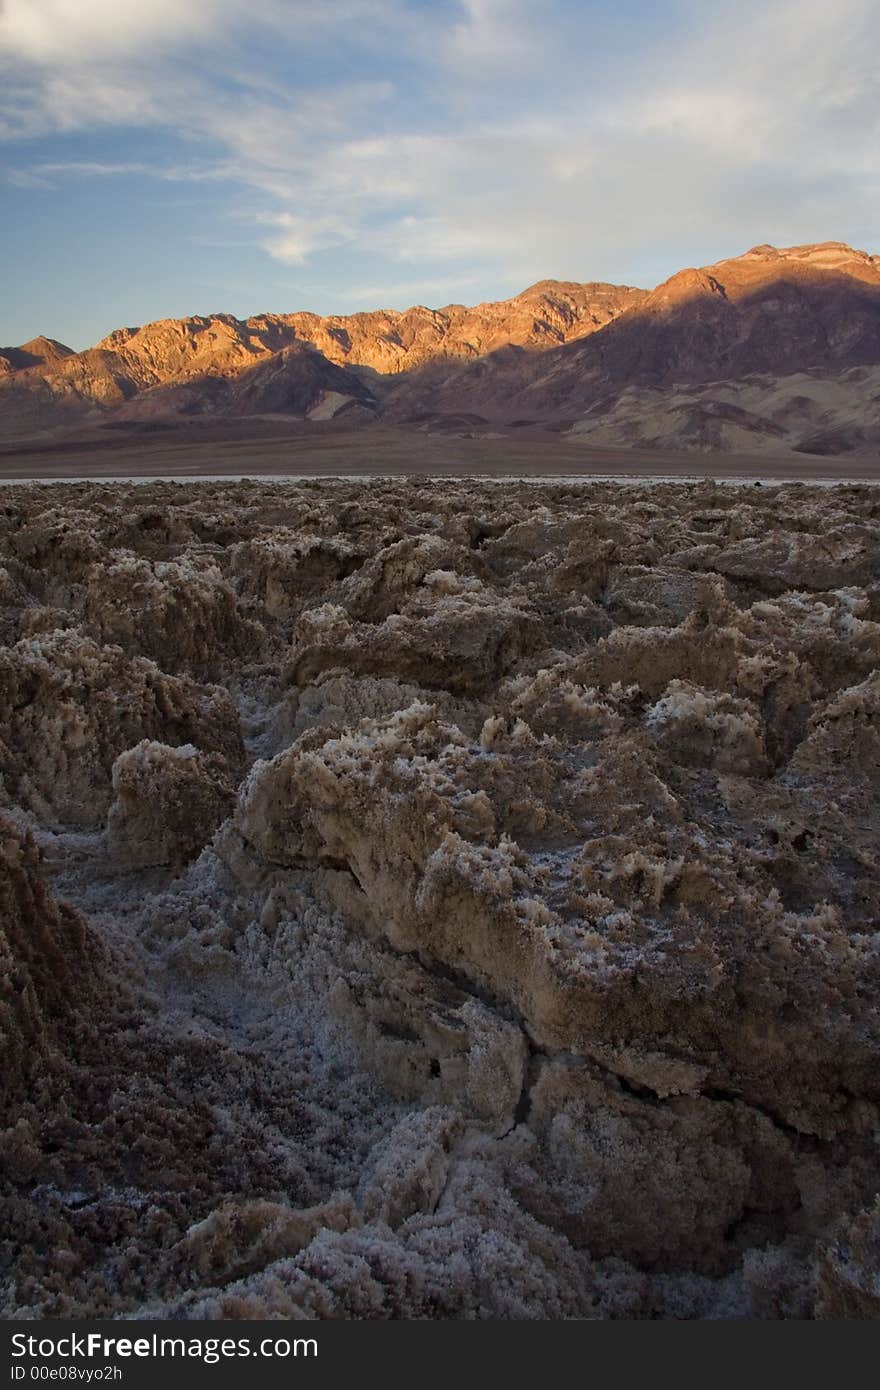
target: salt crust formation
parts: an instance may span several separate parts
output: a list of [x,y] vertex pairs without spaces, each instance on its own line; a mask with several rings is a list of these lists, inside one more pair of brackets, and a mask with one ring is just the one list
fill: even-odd
[[6,1317],[361,1318],[871,1318],[879,1315],[878,986],[880,719],[880,497],[872,487],[437,483],[413,479],[387,483],[71,485],[4,489],[0,504],[0,1101],[2,1312]]

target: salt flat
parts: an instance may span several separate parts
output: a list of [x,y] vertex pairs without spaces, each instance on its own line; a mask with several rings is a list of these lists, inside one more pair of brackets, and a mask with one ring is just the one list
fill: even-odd
[[1,1219],[17,1238],[0,1287],[4,1316],[317,1317],[876,1317],[878,1051],[880,500],[865,486],[361,478],[7,485],[0,509],[0,949],[5,977]]

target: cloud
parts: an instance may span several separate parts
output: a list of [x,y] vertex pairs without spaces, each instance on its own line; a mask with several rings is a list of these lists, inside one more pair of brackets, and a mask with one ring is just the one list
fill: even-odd
[[56,162],[48,161],[39,162],[27,169],[10,169],[6,175],[7,181],[22,187],[54,188],[65,179],[133,177],[152,178],[168,182],[211,182],[230,178],[226,165],[156,165],[141,161],[123,161],[69,160]]
[[263,214],[257,219],[280,229],[263,242],[265,249],[278,260],[288,264],[300,265],[305,263],[313,251],[350,242],[355,234],[351,225],[342,218],[332,215],[301,217],[290,212]]
[[507,78],[511,75],[511,65],[518,66],[526,62],[534,64],[545,44],[548,31],[547,19],[552,23],[552,14],[546,15],[542,23],[540,8],[521,0],[462,0],[460,18],[452,24],[444,41],[446,64],[466,65],[469,69],[479,67],[481,71],[502,69]]
[[655,82],[635,105],[629,102],[616,111],[618,123],[706,146],[736,161],[777,161],[811,152],[807,167],[818,157],[847,164],[854,153],[872,149],[876,166],[878,123],[880,119],[880,76],[875,51],[880,34],[880,15],[873,0],[836,0],[834,6],[818,0],[777,0],[777,4],[740,6],[717,21],[691,45],[663,82]]
[[128,56],[136,52],[156,53],[206,35],[218,21],[222,23],[244,8],[234,0],[150,0],[150,4],[124,3],[119,0],[6,0],[0,12],[0,50],[14,54],[21,62],[70,68],[84,61],[91,63]]
[[198,44],[216,46],[238,30],[258,27],[280,33],[311,34],[340,25],[369,22],[389,10],[380,0],[334,0],[330,5],[317,0],[149,0],[149,4],[136,0],[5,0],[0,9],[0,49],[16,56],[21,62],[65,67],[131,59],[149,59]]
[[460,295],[468,291],[479,292],[480,276],[459,273],[443,277],[412,279],[378,283],[369,283],[354,289],[349,296],[353,302],[366,304],[372,307],[379,305],[389,307],[407,307],[419,301],[420,296],[435,304],[441,304],[451,295]]
[[[150,7],[113,0],[8,0],[0,14],[0,56],[7,82],[0,112],[8,136],[134,128],[171,131],[193,147],[193,165],[144,166],[145,177],[229,181],[225,212],[252,231],[254,242],[280,263],[299,265],[336,253],[342,278],[349,249],[379,260],[393,272],[386,286],[455,285],[490,273],[514,285],[544,275],[609,278],[655,258],[729,253],[760,240],[788,242],[842,234],[880,239],[880,83],[876,61],[880,19],[875,0],[742,0],[736,9],[721,3],[667,3],[667,26],[647,25],[613,26],[606,7],[565,0],[336,0],[154,0]],[[12,171],[19,184],[67,176],[108,177],[131,168],[122,151],[119,160],[46,161]]]

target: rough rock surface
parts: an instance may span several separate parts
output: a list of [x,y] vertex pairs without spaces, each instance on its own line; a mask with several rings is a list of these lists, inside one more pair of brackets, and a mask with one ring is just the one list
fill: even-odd
[[511,346],[538,350],[587,337],[645,298],[645,290],[602,283],[578,283],[544,280],[507,300],[468,307],[456,304],[433,310],[418,305],[401,312],[382,310],[345,316],[321,316],[305,313],[266,317],[253,322],[285,325],[293,330],[297,338],[312,342],[331,362],[362,365],[387,375],[407,371],[438,359],[472,360]]
[[268,412],[304,417],[331,400],[330,417],[348,403],[372,404],[372,394],[362,381],[295,337],[294,331],[264,333],[227,315],[162,321],[137,329],[120,329],[94,348],[78,353],[37,355],[18,348],[0,359],[0,404],[3,435],[18,435],[109,419],[112,423],[220,415],[257,415]]
[[0,760],[0,993],[3,1310],[5,1316],[867,1318],[878,1316],[880,956],[880,502],[873,487],[433,483],[401,482],[8,488],[0,516]]

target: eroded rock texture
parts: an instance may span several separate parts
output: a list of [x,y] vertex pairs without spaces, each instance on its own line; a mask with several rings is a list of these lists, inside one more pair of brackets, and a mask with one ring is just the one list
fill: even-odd
[[142,1313],[163,1317],[876,1317],[878,1265],[880,626],[880,499],[873,488],[441,484],[405,482],[7,488],[0,517],[0,818],[4,1314],[34,1317]]

